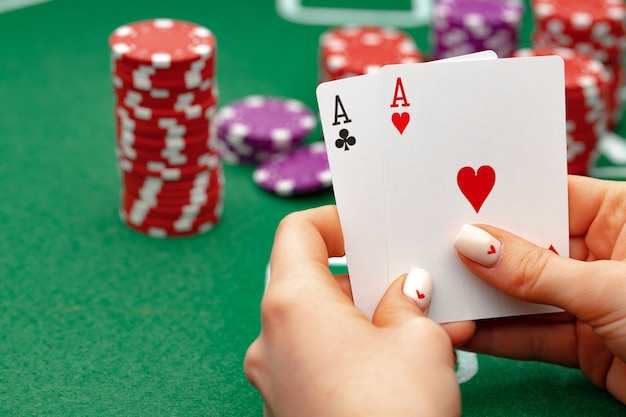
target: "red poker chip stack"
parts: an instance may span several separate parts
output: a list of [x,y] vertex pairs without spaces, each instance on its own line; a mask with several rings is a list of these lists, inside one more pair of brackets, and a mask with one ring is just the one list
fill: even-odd
[[322,82],[370,73],[378,72],[382,66],[390,64],[423,62],[423,58],[412,37],[406,33],[397,29],[372,26],[346,26],[327,30],[320,36],[320,78]]
[[540,48],[551,47],[563,47],[572,49],[589,56],[602,62],[611,75],[608,111],[610,116],[608,122],[610,127],[614,126],[619,120],[622,114],[621,91],[624,86],[625,79],[622,66],[622,58],[626,45],[626,5],[623,0],[532,0],[532,7],[535,23],[535,30],[533,34],[533,45]]
[[221,218],[223,203],[224,178],[218,150],[215,117],[218,100],[215,73],[216,41],[214,35],[206,28],[192,23],[169,19],[155,19],[132,23],[118,28],[109,37],[113,83],[115,95],[116,151],[122,182],[120,217],[130,228],[155,237],[178,237],[198,234],[210,230]]
[[546,56],[557,55],[563,58],[565,66],[565,88],[566,110],[567,146],[568,174],[587,175],[592,154],[599,139],[607,131],[607,100],[610,93],[610,76],[604,65],[599,61],[573,50],[564,48],[536,48],[518,50],[514,56]]

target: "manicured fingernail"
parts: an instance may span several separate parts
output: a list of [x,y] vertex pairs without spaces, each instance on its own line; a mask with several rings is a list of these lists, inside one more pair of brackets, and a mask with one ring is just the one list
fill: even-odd
[[459,252],[468,258],[484,266],[489,267],[495,264],[499,256],[501,247],[501,243],[486,231],[475,226],[464,224],[454,240],[454,248]]
[[434,287],[432,277],[426,270],[419,268],[414,268],[409,271],[403,285],[403,294],[414,302],[425,312],[428,308],[431,301]]

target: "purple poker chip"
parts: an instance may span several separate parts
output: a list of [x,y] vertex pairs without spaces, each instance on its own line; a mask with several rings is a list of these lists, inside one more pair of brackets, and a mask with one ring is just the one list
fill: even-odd
[[236,147],[221,139],[219,139],[217,147],[221,157],[224,162],[230,165],[251,164],[257,164],[280,157],[288,153],[291,149],[283,152],[271,151],[258,151],[248,145],[240,145]]
[[267,97],[259,95],[251,95],[223,107],[217,114],[218,136],[223,140],[235,147],[248,145],[259,151],[278,152],[284,152],[299,144],[316,126],[316,119],[313,113],[304,103],[295,99],[275,97]]
[[519,46],[518,35],[524,12],[524,4],[519,0],[436,0],[433,29],[433,41],[436,59],[444,58],[486,50],[494,50],[499,57],[509,57]]
[[311,193],[329,188],[332,184],[330,171],[324,142],[316,142],[299,148],[285,156],[264,163],[258,166],[253,174],[253,181],[262,188],[280,196],[293,196]]

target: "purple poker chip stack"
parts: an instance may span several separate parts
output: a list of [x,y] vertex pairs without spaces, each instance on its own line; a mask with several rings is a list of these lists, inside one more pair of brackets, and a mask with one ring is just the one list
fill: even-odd
[[315,142],[302,146],[287,154],[270,161],[265,162],[257,166],[253,174],[253,180],[258,186],[279,196],[288,197],[307,194],[330,188],[332,184],[331,174],[327,157],[325,144],[321,142]]
[[435,6],[434,21],[432,35],[432,41],[435,59],[440,59],[487,50],[494,50],[499,57],[509,57],[519,46],[518,36],[524,12],[524,4],[519,0],[437,0]]
[[311,110],[303,103],[296,99],[255,95],[251,95],[229,104],[220,109],[217,115],[217,121],[220,153],[224,162],[232,164],[256,164],[270,160],[288,153],[298,147],[302,141],[316,126],[316,119]]

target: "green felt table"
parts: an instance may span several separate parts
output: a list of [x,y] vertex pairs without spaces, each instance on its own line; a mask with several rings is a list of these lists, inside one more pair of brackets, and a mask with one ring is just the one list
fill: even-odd
[[[328,25],[297,24],[279,17],[271,0],[180,0],[173,2],[138,0],[95,2],[72,0],[53,1],[0,14],[0,416],[261,416],[262,399],[246,380],[241,367],[245,351],[260,330],[259,309],[265,270],[275,229],[281,218],[289,212],[333,202],[332,191],[289,200],[265,193],[252,182],[250,166],[225,166],[226,188],[224,217],[217,227],[206,235],[163,241],[131,231],[118,218],[120,184],[115,163],[113,104],[107,39],[112,30],[125,23],[148,18],[169,17],[197,22],[213,30],[218,40],[218,70],[222,104],[252,93],[295,97],[315,108],[318,36]],[[626,412],[623,406],[585,380],[578,371],[555,366],[478,356],[479,373],[462,387],[465,416],[614,415]],[[407,28],[422,49],[428,51],[428,27]],[[370,0],[356,3],[370,7],[397,5],[405,9],[410,1],[387,2]],[[522,40],[528,39],[529,25],[527,17]],[[319,129],[308,140],[321,140]],[[336,3],[319,1],[328,8]]]

